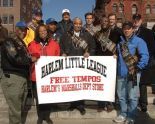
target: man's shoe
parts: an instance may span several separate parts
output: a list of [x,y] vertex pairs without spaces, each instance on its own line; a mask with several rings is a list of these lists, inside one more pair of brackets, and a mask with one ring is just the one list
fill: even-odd
[[111,104],[107,105],[106,104],[107,110],[107,112],[110,112],[114,110],[114,106]]
[[85,107],[77,107],[77,110],[79,110],[81,115],[85,115],[86,111],[84,108]]
[[113,121],[117,123],[120,123],[125,122],[126,119],[127,118],[121,115],[120,115],[116,117]]

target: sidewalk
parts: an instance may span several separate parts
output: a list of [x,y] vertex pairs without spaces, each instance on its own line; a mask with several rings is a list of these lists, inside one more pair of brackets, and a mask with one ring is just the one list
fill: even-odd
[[[115,110],[109,113],[105,112],[106,111],[98,112],[97,111],[97,102],[95,101],[86,101],[86,113],[84,116],[80,115],[80,112],[76,110],[72,111],[67,111],[67,109],[69,106],[69,104],[62,104],[58,106],[60,108],[58,109],[57,110],[56,106],[54,110],[51,111],[51,113],[50,118],[53,120],[54,124],[114,124],[114,122],[112,120],[117,116],[118,112],[118,111]],[[149,102],[148,109],[149,115],[145,113],[139,112],[137,117],[136,124],[155,124],[155,105],[153,105],[153,100],[155,97],[155,95],[150,95],[153,97],[150,97],[152,102]],[[8,107],[7,105],[4,97],[1,90],[0,91],[0,124],[8,124]],[[35,106],[31,106],[31,107],[32,108],[28,109],[28,113],[25,112],[26,115],[27,113],[27,117],[25,114],[25,124],[36,124],[37,119],[37,115]],[[28,105],[27,108],[29,107]],[[45,122],[44,124],[46,124]]]

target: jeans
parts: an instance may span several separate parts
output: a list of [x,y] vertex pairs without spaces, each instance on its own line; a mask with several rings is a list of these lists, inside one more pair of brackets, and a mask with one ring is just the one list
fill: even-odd
[[135,119],[136,114],[137,110],[138,101],[139,95],[139,86],[140,74],[137,74],[137,85],[135,86],[133,86],[133,82],[132,81],[128,81],[128,79],[126,78],[118,77],[117,84],[117,92],[119,100],[120,107],[121,111],[120,109],[120,115],[121,115],[128,118]]

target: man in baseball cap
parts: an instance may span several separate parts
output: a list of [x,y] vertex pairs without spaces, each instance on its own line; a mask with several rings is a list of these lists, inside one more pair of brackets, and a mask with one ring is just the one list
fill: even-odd
[[47,25],[50,36],[50,37],[59,43],[60,39],[60,35],[57,31],[57,24],[58,24],[56,20],[52,18],[50,18],[46,20],[46,25]]
[[25,42],[24,39],[26,37],[28,28],[27,29],[27,25],[24,21],[20,21],[16,23],[15,27],[15,31],[18,36],[24,41],[25,45],[27,44]]
[[68,31],[72,29],[73,25],[73,24],[70,18],[70,13],[69,9],[63,9],[62,12],[62,19],[58,24],[58,31],[61,35]]

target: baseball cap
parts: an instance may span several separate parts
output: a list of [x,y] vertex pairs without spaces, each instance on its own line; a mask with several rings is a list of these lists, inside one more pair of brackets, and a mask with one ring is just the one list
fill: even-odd
[[16,23],[16,27],[23,27],[27,28],[27,25],[24,21],[20,21]]
[[54,18],[49,18],[46,20],[46,24],[55,24],[56,26],[57,22]]
[[141,15],[139,14],[134,14],[132,18],[134,20],[140,20],[141,19]]
[[70,13],[69,9],[63,9],[62,12],[62,14],[67,13],[69,13],[70,15]]
[[42,10],[40,9],[34,9],[33,12],[34,15],[38,15],[42,16],[43,14],[42,15]]
[[123,23],[122,28],[123,29],[128,29],[133,28],[133,23],[129,21],[127,21]]

